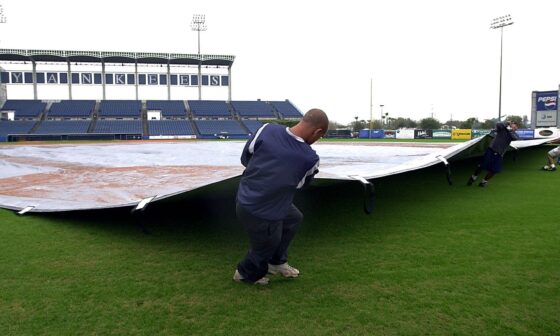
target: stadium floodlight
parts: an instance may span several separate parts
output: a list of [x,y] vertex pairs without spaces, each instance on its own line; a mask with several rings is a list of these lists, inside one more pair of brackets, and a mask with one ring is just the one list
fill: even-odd
[[370,138],[371,136],[371,130],[373,127],[373,80],[374,79],[370,78],[370,113],[369,130]]
[[5,24],[6,22],[6,16],[4,14],[4,9],[1,3],[0,6],[0,24]]
[[500,45],[500,66],[499,89],[499,108],[498,121],[501,117],[502,95],[502,74],[503,52],[503,28],[511,25],[515,22],[512,21],[510,14],[498,17],[492,20],[490,27],[492,29],[500,29],[501,34]]
[[199,58],[198,71],[198,82],[199,100],[201,100],[201,89],[202,81],[201,70],[200,47],[200,32],[205,30],[206,32],[207,28],[205,21],[205,15],[203,14],[194,14],[191,23],[191,28],[193,31],[197,31],[198,35],[198,54]]
[[197,31],[198,35],[198,53],[200,56],[200,32],[205,30],[206,32],[207,28],[205,21],[205,15],[203,14],[194,14],[191,23],[191,28],[193,31]]

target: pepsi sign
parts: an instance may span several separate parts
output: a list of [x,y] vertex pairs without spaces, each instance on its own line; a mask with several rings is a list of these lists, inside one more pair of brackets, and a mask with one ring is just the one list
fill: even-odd
[[536,110],[539,111],[551,111],[549,110],[555,111],[557,110],[558,96],[558,91],[550,91],[548,92],[538,92],[536,96]]

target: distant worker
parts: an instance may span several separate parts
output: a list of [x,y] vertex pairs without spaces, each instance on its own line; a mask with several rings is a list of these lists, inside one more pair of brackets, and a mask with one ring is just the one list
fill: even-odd
[[246,168],[240,180],[236,203],[236,214],[249,236],[250,248],[244,260],[238,263],[233,280],[264,285],[268,283],[267,273],[278,274],[292,278],[299,276],[300,271],[288,264],[288,248],[303,219],[303,215],[292,202],[296,191],[308,185],[318,172],[319,157],[310,146],[327,133],[329,122],[327,115],[321,109],[311,109],[305,114],[300,122],[291,128],[276,124],[265,124],[247,141],[241,156],[241,162]]
[[557,146],[557,147],[547,152],[547,158],[548,164],[543,167],[543,170],[548,171],[556,171],[555,161],[558,160],[559,164],[560,162],[560,146]]
[[517,140],[518,136],[516,132],[518,128],[518,123],[511,121],[513,122],[497,122],[495,132],[494,138],[486,150],[482,159],[472,175],[468,180],[467,185],[470,186],[477,180],[478,176],[484,169],[488,172],[479,184],[480,187],[486,187],[489,181],[494,175],[502,170],[503,157],[512,140]]

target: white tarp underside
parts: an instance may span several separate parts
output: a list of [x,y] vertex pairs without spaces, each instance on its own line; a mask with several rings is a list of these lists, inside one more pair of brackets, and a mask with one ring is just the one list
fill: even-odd
[[[32,212],[51,212],[135,206],[144,199],[152,197],[155,201],[181,194],[209,185],[239,176],[243,170],[239,158],[245,142],[185,141],[179,142],[149,142],[118,144],[44,145],[0,145],[0,207],[16,210],[27,208]],[[321,158],[320,173],[315,177],[321,179],[350,180],[360,178],[373,179],[423,168],[441,163],[470,151],[472,155],[480,155],[482,149],[473,150],[484,138],[478,138],[458,144],[423,143],[320,143],[313,146]],[[539,139],[513,142],[511,147],[522,148],[543,144],[555,139]]]

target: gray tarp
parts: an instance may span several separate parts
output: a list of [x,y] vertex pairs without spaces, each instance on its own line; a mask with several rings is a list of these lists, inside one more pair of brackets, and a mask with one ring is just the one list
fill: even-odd
[[[180,142],[143,142],[118,144],[42,145],[0,145],[0,207],[16,210],[26,209],[33,212],[50,212],[135,206],[145,199],[155,201],[185,193],[201,187],[239,176],[243,170],[239,157],[245,142],[224,141],[184,141]],[[321,158],[320,172],[315,178],[322,179],[349,180],[362,178],[373,179],[428,167],[452,159],[480,155],[489,139],[485,137],[457,144],[443,143],[410,143],[348,142],[334,143],[322,142],[313,146]],[[554,139],[540,139],[511,143],[518,148],[540,145]]]

